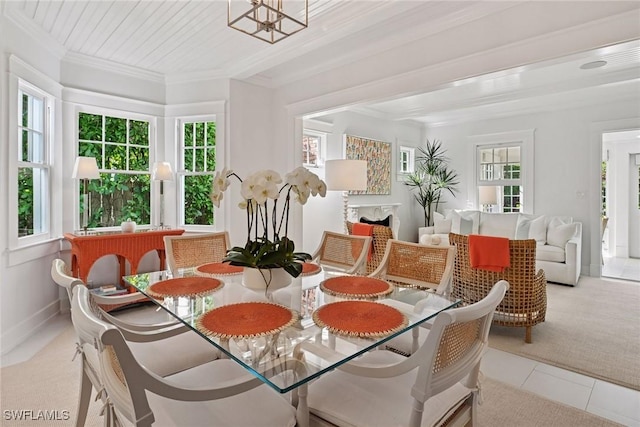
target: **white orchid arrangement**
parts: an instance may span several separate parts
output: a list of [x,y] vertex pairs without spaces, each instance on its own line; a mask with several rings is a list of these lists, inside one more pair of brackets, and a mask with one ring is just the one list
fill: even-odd
[[[238,206],[246,211],[247,225],[247,241],[245,247],[234,247],[229,250],[224,260],[232,265],[255,268],[268,268],[281,267],[294,278],[302,273],[302,262],[312,258],[308,253],[295,252],[295,245],[287,236],[291,198],[304,206],[310,196],[326,196],[326,184],[316,175],[305,168],[299,167],[285,175],[284,184],[280,175],[272,170],[259,171],[242,180],[237,174],[226,168],[215,174],[210,195],[213,205],[219,207],[225,191],[229,186],[231,177],[237,178],[241,183],[241,193],[243,200]],[[283,199],[283,204],[279,212],[277,203]]]

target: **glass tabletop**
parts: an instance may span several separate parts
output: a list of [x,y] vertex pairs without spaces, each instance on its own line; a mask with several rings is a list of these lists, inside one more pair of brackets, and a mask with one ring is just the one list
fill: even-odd
[[[371,350],[375,349],[399,334],[404,333],[436,316],[439,312],[458,305],[460,301],[417,289],[397,288],[376,298],[360,298],[354,303],[355,298],[322,292],[320,284],[336,275],[322,272],[293,279],[292,284],[267,295],[264,291],[251,290],[242,286],[242,275],[219,276],[215,279],[199,277],[194,268],[182,270],[173,275],[168,271],[151,272],[123,277],[124,281],[149,297],[155,303],[207,340],[227,357],[232,359],[280,393],[285,393]],[[282,369],[290,362],[295,362],[298,370]],[[358,283],[362,284],[362,276],[354,276]],[[195,285],[193,293],[184,290]],[[177,284],[178,288],[171,288],[168,284]],[[180,290],[175,292],[166,291],[170,288]],[[201,283],[197,279],[210,280]]]

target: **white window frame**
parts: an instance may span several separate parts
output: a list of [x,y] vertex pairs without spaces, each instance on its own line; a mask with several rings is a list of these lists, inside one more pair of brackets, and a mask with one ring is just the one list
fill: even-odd
[[[397,173],[402,176],[410,175],[415,172],[415,147],[403,145],[398,146],[398,164]],[[406,163],[403,161],[403,157],[405,157],[405,154],[407,158]]]
[[[480,186],[501,186],[520,185],[522,189],[521,203],[523,213],[534,214],[534,158],[535,128],[530,130],[514,131],[490,134],[470,136],[469,139],[472,148],[469,161],[469,170],[474,172],[469,178],[469,186],[468,199],[474,207],[480,210],[478,196]],[[512,180],[484,181],[480,180],[480,160],[477,156],[481,149],[511,146],[517,146],[520,145],[520,184],[514,184]]]
[[[116,110],[108,108],[84,104],[76,104],[74,110],[73,119],[74,145],[73,150],[76,157],[78,156],[79,138],[79,114],[82,113],[120,118],[138,121],[144,121],[149,123],[149,163],[147,172],[140,171],[118,170],[116,172],[120,173],[141,175],[147,173],[150,177],[155,157],[156,145],[157,118],[152,115],[124,110]],[[151,179],[150,216],[150,224],[141,224],[137,225],[139,229],[146,229],[151,228],[157,214],[155,210],[159,204],[155,200],[154,183]],[[80,219],[80,197],[78,192],[74,190],[73,195],[74,205],[73,212],[74,218],[73,222],[75,230],[81,230]],[[121,227],[119,223],[112,226],[104,227],[96,227],[92,229],[103,231],[120,231]],[[109,171],[102,169],[102,165],[98,164],[99,174],[109,173]],[[76,187],[78,183],[77,180],[73,180]]]
[[[176,176],[178,181],[176,186],[179,203],[178,202],[177,220],[179,227],[195,231],[210,231],[212,225],[185,224],[185,211],[184,176],[210,175],[212,178],[217,170],[223,170],[219,166],[226,163],[221,155],[224,151],[220,150],[220,144],[224,143],[220,139],[220,128],[219,115],[215,114],[210,115],[185,116],[177,118],[176,123],[176,140],[177,152],[176,156],[177,172]],[[216,170],[210,171],[198,172],[186,172],[184,162],[184,153],[185,145],[183,128],[185,123],[195,123],[198,122],[216,122],[216,144],[215,148],[216,158]],[[223,230],[224,226],[220,227],[218,221],[224,221],[224,215],[219,215],[220,208],[214,208],[213,228],[217,230]]]
[[[317,160],[316,164],[305,163],[303,159],[303,166],[310,168],[315,168],[322,167],[324,163],[324,155],[327,139],[327,133],[307,128],[303,128],[303,136],[307,135],[318,138],[319,142],[318,147]],[[304,147],[302,147],[302,152],[304,156]]]
[[[16,121],[10,124],[11,132],[9,155],[11,160],[10,164],[16,165],[11,168],[10,177],[9,206],[9,230],[10,247],[15,248],[26,247],[52,239],[52,207],[51,194],[53,175],[51,166],[53,158],[53,123],[55,100],[54,96],[21,78],[17,78],[15,94],[10,110],[16,108],[12,118]],[[39,199],[39,221],[42,229],[38,232],[27,236],[19,237],[18,226],[19,221],[18,208],[18,170],[22,167],[39,168],[44,170],[47,178],[42,182],[41,195]],[[22,140],[22,112],[20,107],[22,103],[21,97],[22,93],[42,100],[43,127],[42,132],[43,159],[42,163],[22,161],[20,156]],[[34,197],[34,209],[37,203]]]

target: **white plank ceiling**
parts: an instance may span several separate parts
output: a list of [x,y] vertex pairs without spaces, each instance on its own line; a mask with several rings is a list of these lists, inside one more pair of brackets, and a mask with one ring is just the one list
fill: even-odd
[[[337,0],[309,0],[309,28],[272,46],[227,27],[227,0],[183,0],[179,1],[141,0],[0,0],[1,11],[6,17],[55,48],[61,59],[100,63],[135,71],[169,82],[202,77],[249,79],[276,87],[328,68],[373,55],[378,51],[392,48],[445,29],[513,6],[514,2],[475,1]],[[357,106],[356,110],[374,116],[402,120],[415,120],[431,124],[448,123],[469,115],[494,116],[500,112],[533,111],[553,105],[580,105],[590,100],[637,96],[640,89],[640,45],[635,41],[621,46],[591,52],[460,82],[433,92]],[[606,67],[586,71],[579,68],[580,64],[601,58],[608,62]]]

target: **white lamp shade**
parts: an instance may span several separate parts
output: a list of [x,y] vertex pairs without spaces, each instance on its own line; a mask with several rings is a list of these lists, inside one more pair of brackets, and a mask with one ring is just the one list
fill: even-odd
[[493,205],[497,204],[497,186],[479,186],[479,205]]
[[152,175],[154,180],[169,181],[173,181],[173,174],[171,166],[169,162],[155,162],[153,168]]
[[328,190],[343,191],[363,191],[367,189],[367,160],[358,160],[338,159],[336,160],[327,160],[325,163],[325,180]]
[[81,156],[76,158],[76,160],[73,171],[72,178],[81,179],[99,179],[100,177],[96,159],[93,157],[87,157]]

